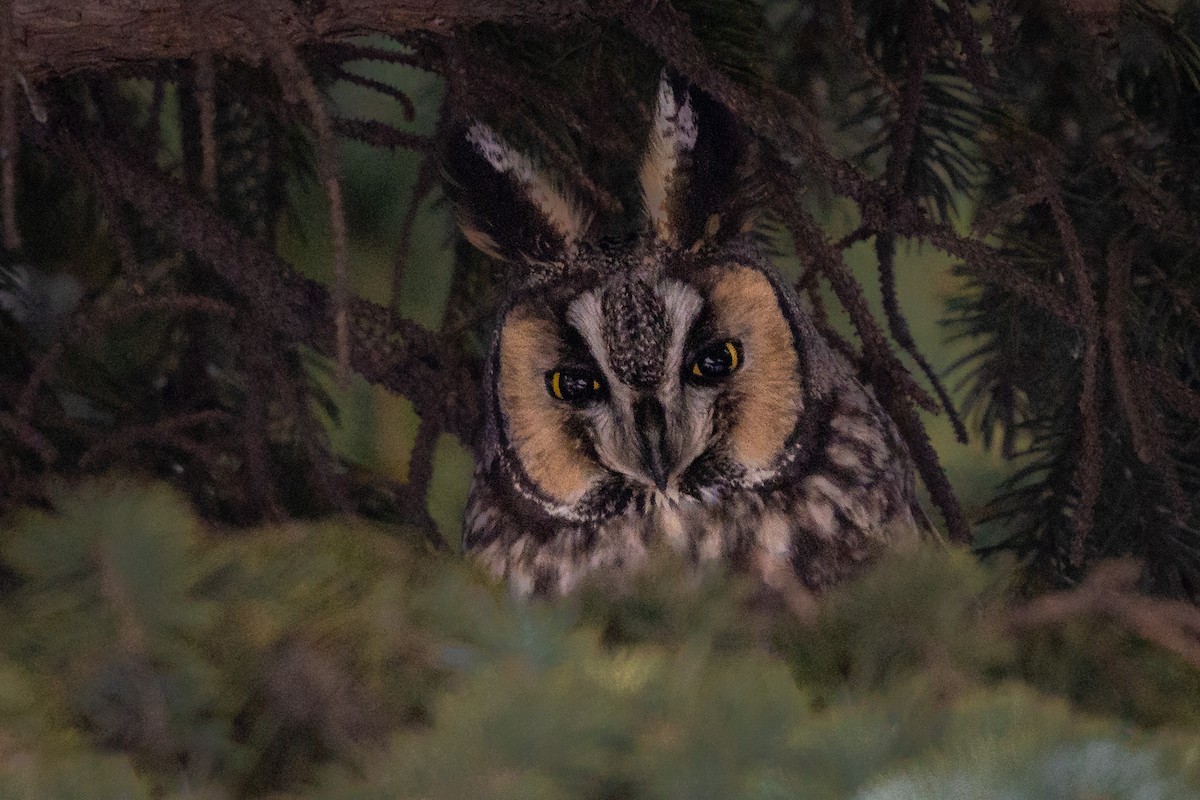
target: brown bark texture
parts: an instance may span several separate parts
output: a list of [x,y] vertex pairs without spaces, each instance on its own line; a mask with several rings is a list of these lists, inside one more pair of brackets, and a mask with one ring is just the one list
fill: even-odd
[[256,19],[280,20],[277,30],[285,45],[294,47],[356,35],[426,30],[439,33],[487,21],[535,21],[543,25],[565,24],[586,14],[585,2],[545,2],[541,0],[338,0],[299,7],[290,0],[14,0],[13,13],[16,64],[28,82],[51,76],[162,59],[186,59],[204,52],[255,63],[265,54],[256,33]]

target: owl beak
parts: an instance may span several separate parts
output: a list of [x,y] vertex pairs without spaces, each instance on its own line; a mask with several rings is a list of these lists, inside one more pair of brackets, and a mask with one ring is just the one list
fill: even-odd
[[634,419],[641,450],[642,464],[660,491],[666,489],[672,466],[667,438],[667,429],[664,408],[656,397],[641,397],[634,406]]

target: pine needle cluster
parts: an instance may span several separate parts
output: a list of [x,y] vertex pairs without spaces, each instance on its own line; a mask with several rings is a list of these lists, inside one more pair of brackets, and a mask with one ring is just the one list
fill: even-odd
[[[821,598],[800,618],[734,576],[696,573],[669,559],[620,590],[600,581],[572,600],[549,605],[516,601],[453,557],[431,551],[418,531],[346,521],[295,523],[235,534],[196,519],[184,498],[167,487],[111,478],[56,490],[51,510],[23,512],[0,535],[0,558],[13,575],[0,601],[0,793],[7,798],[305,798],[877,798],[951,796],[1062,797],[1187,798],[1200,789],[1198,660],[1117,623],[1099,602],[1064,612],[1080,595],[1051,596],[1059,609],[1030,605],[1013,592],[1012,565],[982,566],[968,553],[940,549],[895,555],[861,579]],[[1098,593],[1110,602],[1157,602],[1111,586]]]

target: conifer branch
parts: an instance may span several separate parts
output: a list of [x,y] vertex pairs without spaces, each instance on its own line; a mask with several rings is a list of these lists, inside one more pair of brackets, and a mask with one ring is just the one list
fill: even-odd
[[[260,309],[267,325],[287,339],[305,344],[328,356],[336,355],[332,303],[328,291],[318,283],[302,277],[272,253],[233,229],[230,223],[162,177],[111,146],[82,132],[87,128],[81,124],[39,133],[95,185],[128,203],[148,223],[172,237],[180,247],[205,262]],[[365,378],[411,399],[419,415],[429,418],[442,429],[470,442],[480,419],[475,389],[479,367],[417,324],[399,319],[389,328],[387,309],[353,296],[349,301],[350,366]]]
[[215,424],[232,422],[231,415],[223,411],[210,409],[164,419],[151,424],[127,426],[99,440],[85,451],[79,460],[79,466],[84,469],[92,468],[107,455],[125,450],[134,445],[145,444],[174,447],[192,455],[201,455],[201,460],[213,465],[217,459],[201,445],[182,435],[188,429]]
[[1072,563],[1077,566],[1083,564],[1085,539],[1092,530],[1094,509],[1100,493],[1101,473],[1104,457],[1100,435],[1101,415],[1100,409],[1098,363],[1100,357],[1101,331],[1095,291],[1076,228],[1058,191],[1051,187],[1052,165],[1042,158],[1034,157],[1031,180],[1044,196],[1072,273],[1084,336],[1084,350],[1082,356],[1083,379],[1078,402],[1082,426],[1081,451],[1073,481],[1079,492],[1078,504],[1073,517],[1074,536],[1071,553]]
[[282,21],[276,31],[279,47],[298,48],[359,35],[407,33],[420,30],[446,34],[458,28],[486,22],[528,23],[546,26],[563,25],[583,19],[590,13],[585,0],[443,0],[434,4],[423,0],[339,0],[300,6],[289,0],[266,0],[249,4],[241,0],[208,0],[201,15],[176,0],[13,0],[17,69],[31,82],[84,70],[103,71],[131,63],[192,59],[203,53],[254,64],[262,60],[262,43],[255,31],[259,17]]

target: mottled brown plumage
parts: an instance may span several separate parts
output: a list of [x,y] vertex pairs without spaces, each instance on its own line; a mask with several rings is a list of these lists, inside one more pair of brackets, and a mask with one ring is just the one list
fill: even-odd
[[486,419],[466,521],[465,547],[522,594],[567,593],[592,571],[636,569],[662,544],[700,561],[724,560],[782,589],[790,582],[816,589],[842,579],[881,549],[916,536],[913,472],[905,447],[875,399],[824,341],[791,290],[783,284],[746,233],[745,197],[737,164],[738,135],[725,108],[664,75],[641,179],[646,208],[644,234],[636,243],[608,247],[588,241],[588,216],[485,127],[477,123],[448,161],[461,222],[469,237],[493,254],[526,266],[526,278],[502,310],[486,373]]

